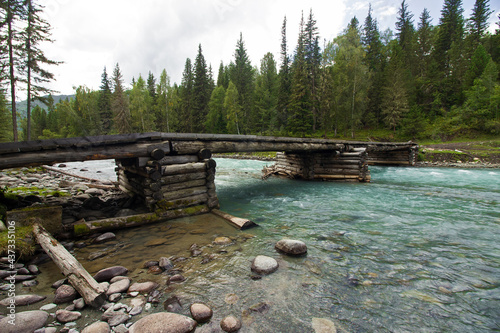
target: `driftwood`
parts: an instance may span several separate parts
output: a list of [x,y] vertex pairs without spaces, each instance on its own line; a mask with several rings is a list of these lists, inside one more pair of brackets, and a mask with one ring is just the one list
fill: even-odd
[[37,241],[66,277],[72,285],[79,293],[83,298],[86,304],[98,309],[106,300],[106,295],[104,290],[95,280],[71,254],[40,225],[37,222],[33,227],[33,232]]
[[247,229],[258,225],[247,219],[239,218],[226,213],[221,211],[217,209],[213,209],[212,212],[213,213],[218,216],[223,218],[229,222],[234,226],[240,229]]
[[99,180],[82,176],[73,174],[53,167],[45,165],[41,167],[47,170],[59,173],[73,177],[91,182],[91,184],[84,184],[90,187],[105,189],[112,189],[117,187],[113,185],[105,185]]

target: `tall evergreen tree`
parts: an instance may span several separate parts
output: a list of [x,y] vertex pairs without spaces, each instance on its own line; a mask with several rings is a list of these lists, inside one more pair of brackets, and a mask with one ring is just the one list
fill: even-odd
[[19,79],[16,67],[20,65],[20,60],[17,54],[22,53],[22,44],[20,41],[20,32],[16,25],[17,22],[25,18],[25,9],[21,0],[7,0],[2,3],[5,13],[5,18],[3,35],[3,39],[6,45],[8,69],[8,73],[11,103],[11,113],[13,140],[18,142],[18,128],[16,102],[16,86]]
[[226,113],[227,119],[227,129],[228,133],[233,134],[241,134],[240,127],[240,122],[242,115],[242,109],[240,103],[239,105],[240,94],[238,93],[236,85],[230,80],[225,96],[224,103],[224,108]]
[[101,121],[101,134],[110,134],[112,127],[113,114],[111,104],[112,106],[112,99],[111,84],[105,66],[101,77],[100,95],[99,93],[98,105]]
[[286,34],[286,25],[287,21],[285,16],[281,31],[282,40],[281,41],[281,62],[279,72],[279,80],[277,114],[277,129],[282,130],[287,126],[288,112],[289,102],[291,90],[290,65],[290,59],[288,53]]
[[61,63],[47,58],[40,47],[43,42],[52,42],[50,35],[51,28],[48,22],[41,17],[42,7],[33,0],[25,0],[25,4],[27,12],[27,22],[26,27],[22,35],[22,39],[24,47],[24,54],[25,58],[20,66],[23,73],[25,73],[27,85],[27,140],[31,140],[31,102],[36,99],[44,101],[43,96],[53,92],[51,89],[46,88],[43,84],[49,82],[54,79],[54,75],[43,67],[46,65],[57,65]]
[[230,77],[234,84],[238,92],[239,98],[238,103],[241,108],[242,115],[239,119],[239,131],[244,134],[251,133],[254,120],[254,116],[252,112],[252,96],[254,85],[254,72],[243,40],[242,33],[240,33],[240,37],[237,43],[234,58],[234,63],[231,64]]
[[277,129],[277,104],[278,77],[275,60],[272,53],[267,53],[261,61],[260,72],[256,80],[255,97],[255,101],[254,105],[256,109],[257,119],[256,130],[260,132],[269,134],[273,132]]
[[123,85],[123,78],[118,63],[117,63],[114,70],[112,79],[114,88],[112,99],[112,109],[114,117],[114,125],[117,132],[121,134],[127,133],[131,133],[131,123],[129,105],[128,99],[125,93]]
[[444,71],[449,71],[450,57],[448,53],[454,43],[460,42],[463,38],[463,26],[464,22],[463,13],[462,0],[445,0],[443,6],[441,13],[439,28],[437,33],[434,51],[434,60],[435,60],[439,70]]
[[150,132],[156,129],[155,123],[156,124],[155,114],[149,109],[148,102],[149,93],[147,85],[140,74],[138,78],[135,82],[130,92],[130,103],[129,107],[130,111],[132,132]]
[[229,70],[227,66],[224,66],[223,62],[221,61],[218,72],[217,81],[216,86],[221,86],[225,88],[223,89],[227,89],[229,82],[230,78],[229,77]]
[[311,110],[311,102],[308,75],[308,70],[306,60],[306,52],[305,47],[306,35],[304,27],[304,18],[302,14],[299,32],[298,42],[293,65],[290,100],[289,107],[288,130],[295,135],[305,136],[306,134],[310,134],[313,126],[313,118]]
[[194,133],[193,101],[194,95],[193,84],[194,80],[191,62],[190,58],[187,58],[186,61],[181,84],[180,89],[180,107],[181,111],[179,115],[180,128],[179,128],[181,132]]
[[468,19],[468,23],[467,25],[469,33],[472,37],[475,44],[479,43],[480,40],[484,35],[488,27],[488,20],[490,16],[493,12],[490,8],[489,4],[489,0],[476,0],[473,8],[471,17]]
[[381,112],[382,94],[381,90],[384,84],[384,61],[382,51],[382,43],[380,39],[380,33],[378,29],[377,21],[372,16],[372,9],[370,3],[368,14],[365,20],[362,37],[361,41],[365,49],[366,55],[363,62],[367,65],[369,72],[369,78],[367,94],[367,99],[368,99],[366,111],[364,117],[364,122],[373,126],[379,123],[381,119]]
[[223,85],[219,85],[212,91],[211,98],[209,102],[209,112],[205,123],[205,127],[208,133],[227,133],[227,116],[224,108],[224,104],[226,93],[225,89]]
[[165,132],[170,132],[171,128],[171,124],[175,123],[176,118],[172,113],[172,109],[170,104],[169,106],[169,93],[171,89],[170,84],[170,79],[167,73],[166,69],[163,69],[160,75],[159,82],[156,86],[156,102],[154,110],[155,110],[156,126],[158,131]]
[[6,142],[11,140],[11,135],[12,131],[10,129],[10,118],[9,111],[7,107],[7,101],[5,97],[4,93],[2,89],[0,89],[0,142]]
[[195,60],[194,70],[193,91],[193,128],[194,132],[200,133],[204,132],[204,126],[208,111],[208,105],[211,94],[211,86],[207,69],[207,66],[202,52],[201,43],[198,49],[198,54]]
[[318,112],[319,100],[317,92],[319,77],[319,70],[321,59],[319,40],[318,28],[317,28],[313,13],[311,8],[307,23],[305,27],[305,38],[304,43],[307,72],[309,82],[308,86],[310,90],[309,95],[311,100],[310,101],[312,117],[312,132],[316,131]]

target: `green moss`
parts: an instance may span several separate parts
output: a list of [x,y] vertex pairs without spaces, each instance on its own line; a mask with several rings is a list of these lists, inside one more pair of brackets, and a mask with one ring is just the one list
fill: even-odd
[[75,224],[74,227],[74,234],[75,236],[79,236],[87,234],[90,232],[90,228],[84,223],[80,223],[82,224]]
[[6,198],[8,194],[16,196],[11,192],[15,192],[18,194],[30,195],[35,194],[43,196],[53,195],[52,196],[60,197],[69,196],[70,194],[65,192],[43,188],[40,188],[32,186],[33,187],[19,187],[9,188],[7,193],[6,194]]
[[[12,240],[14,240],[15,249],[10,248],[10,250],[14,250],[16,254],[16,258],[25,258],[31,256],[34,252],[35,248],[32,239],[32,233],[33,229],[31,225],[29,226],[16,226],[14,234],[15,234],[15,238],[12,238],[12,233],[9,234],[8,230],[0,232],[0,256],[6,256],[10,254],[9,249],[9,244],[12,246]],[[11,242],[9,243],[9,239]]]

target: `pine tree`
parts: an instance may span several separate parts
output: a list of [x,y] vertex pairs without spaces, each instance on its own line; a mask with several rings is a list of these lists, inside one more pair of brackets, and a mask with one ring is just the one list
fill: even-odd
[[463,38],[463,23],[464,25],[462,0],[445,0],[441,14],[440,23],[435,44],[434,53],[434,59],[438,65],[438,68],[443,71],[447,71],[449,68],[449,56],[448,52],[451,48],[453,43],[461,42]]
[[138,78],[135,82],[130,92],[130,102],[129,107],[130,111],[132,132],[151,132],[155,130],[155,125],[156,121],[154,113],[150,110],[148,110],[148,101],[149,93],[148,88],[144,80],[140,74]]
[[216,86],[221,86],[225,88],[223,89],[227,89],[229,82],[229,70],[227,66],[224,66],[223,62],[221,61],[218,72],[217,81]]
[[7,107],[7,101],[4,94],[3,90],[0,90],[0,142],[6,142],[11,140],[11,133],[12,133],[10,129],[10,116],[9,111]]
[[27,86],[27,140],[31,140],[31,102],[36,99],[44,101],[43,96],[53,92],[54,91],[43,86],[43,84],[49,82],[54,79],[54,75],[43,67],[45,65],[58,65],[62,62],[53,61],[48,59],[40,48],[41,44],[45,42],[52,42],[50,35],[51,28],[48,22],[43,19],[40,15],[42,11],[41,6],[36,4],[35,0],[26,0],[25,3],[27,11],[27,25],[21,37],[24,45],[24,54],[25,58],[20,66],[23,73],[25,73]]
[[157,130],[164,132],[170,132],[171,128],[171,124],[176,123],[176,117],[174,117],[173,111],[169,102],[169,93],[171,90],[170,83],[170,79],[165,69],[164,68],[160,75],[159,82],[156,86],[156,104],[154,110],[155,110],[156,126]]
[[285,16],[283,23],[281,33],[282,37],[281,46],[281,63],[279,73],[278,103],[277,108],[277,127],[281,132],[287,125],[288,113],[288,109],[291,90],[290,65],[290,59],[288,54],[286,34],[286,25],[287,21]]
[[114,116],[114,126],[117,132],[121,134],[127,133],[131,133],[131,123],[129,106],[128,99],[125,93],[123,85],[123,79],[118,63],[117,63],[114,70],[112,79],[114,88],[112,99],[112,109]]
[[105,135],[110,133],[112,129],[112,124],[113,116],[111,104],[112,104],[112,98],[111,85],[105,66],[101,77],[100,95],[99,93],[98,105],[101,121],[101,134]]
[[240,37],[237,43],[234,58],[234,63],[231,64],[230,74],[230,78],[235,86],[239,96],[238,103],[240,106],[242,111],[242,115],[239,119],[239,131],[244,134],[251,133],[253,125],[255,122],[254,116],[252,113],[252,96],[254,85],[254,72],[246,50],[242,35],[240,32]]
[[208,112],[208,105],[211,94],[211,86],[207,70],[205,59],[202,52],[201,44],[200,43],[194,67],[193,94],[193,128],[194,132],[200,133],[204,132],[204,126]]

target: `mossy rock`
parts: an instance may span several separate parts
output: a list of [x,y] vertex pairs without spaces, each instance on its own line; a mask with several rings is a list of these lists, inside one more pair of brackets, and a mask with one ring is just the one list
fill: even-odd
[[6,213],[6,221],[15,221],[17,226],[27,226],[31,225],[35,222],[39,223],[50,233],[54,235],[58,233],[62,230],[62,206],[48,206],[46,207],[30,207],[18,209],[11,210]]

